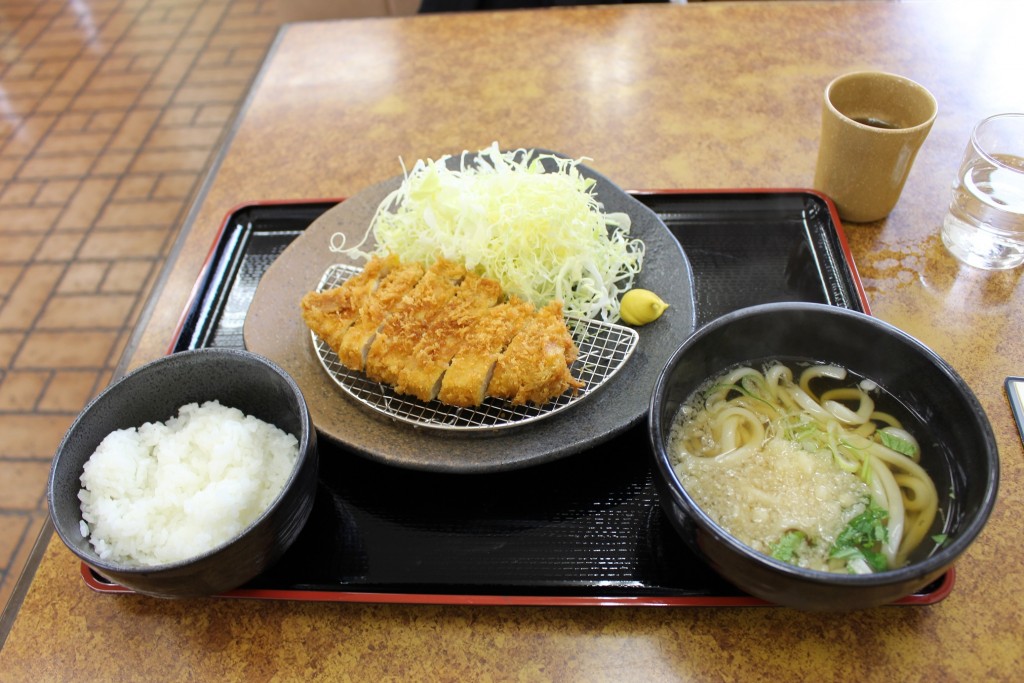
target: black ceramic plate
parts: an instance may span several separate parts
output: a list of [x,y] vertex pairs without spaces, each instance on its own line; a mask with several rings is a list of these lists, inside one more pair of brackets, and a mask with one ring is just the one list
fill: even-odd
[[360,243],[381,201],[404,180],[401,176],[372,187],[322,214],[269,267],[257,288],[244,325],[244,343],[249,350],[270,358],[290,373],[302,389],[318,433],[370,459],[391,465],[440,472],[477,473],[501,471],[533,466],[581,452],[626,431],[644,418],[656,377],[674,350],[696,327],[691,268],[681,246],[656,213],[603,176],[581,165],[577,170],[595,181],[595,194],[607,213],[624,212],[632,219],[631,236],[645,241],[644,265],[634,285],[657,292],[671,306],[657,322],[639,329],[640,340],[630,359],[608,383],[586,401],[530,425],[529,429],[496,432],[486,437],[456,438],[433,430],[417,429],[372,413],[345,394],[323,368],[314,351],[310,334],[299,314],[299,302],[306,292],[315,289],[325,268],[336,262],[363,265],[328,250],[334,233],[343,233],[347,244]]

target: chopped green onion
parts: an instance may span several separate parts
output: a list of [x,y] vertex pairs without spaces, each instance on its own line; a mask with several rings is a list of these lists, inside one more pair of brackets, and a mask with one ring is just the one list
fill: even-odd
[[850,560],[852,558],[862,558],[874,571],[881,571],[889,566],[884,554],[880,550],[888,539],[888,530],[885,524],[888,518],[888,511],[872,501],[866,510],[852,520],[837,538],[830,552],[830,558]]
[[877,433],[882,444],[888,448],[909,457],[915,457],[918,451],[915,444],[907,440],[895,435],[888,431],[880,429]]
[[806,544],[806,536],[802,531],[796,530],[792,530],[785,533],[775,544],[771,546],[771,556],[779,560],[786,562],[793,563],[798,555],[798,550]]

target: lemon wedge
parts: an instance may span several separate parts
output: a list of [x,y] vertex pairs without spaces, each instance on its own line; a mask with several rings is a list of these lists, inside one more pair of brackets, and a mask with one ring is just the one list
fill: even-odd
[[622,321],[630,325],[639,326],[645,325],[658,319],[669,306],[655,293],[645,289],[631,289],[624,294],[620,302],[620,316]]

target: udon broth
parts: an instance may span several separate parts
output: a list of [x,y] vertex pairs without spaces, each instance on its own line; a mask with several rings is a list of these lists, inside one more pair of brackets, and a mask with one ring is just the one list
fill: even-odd
[[937,514],[938,499],[933,481],[920,465],[921,446],[895,415],[880,410],[877,401],[885,396],[880,386],[834,365],[769,362],[759,369],[752,366],[737,367],[706,383],[683,404],[670,431],[669,450],[675,470],[688,495],[719,525],[749,547],[800,567],[833,572],[869,573],[903,566],[912,552],[927,539]]

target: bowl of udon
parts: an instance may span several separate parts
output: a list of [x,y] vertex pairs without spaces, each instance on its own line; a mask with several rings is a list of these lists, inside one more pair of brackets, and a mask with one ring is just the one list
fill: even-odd
[[656,482],[664,514],[689,547],[727,580],[749,594],[769,602],[808,611],[850,611],[894,602],[939,581],[983,530],[996,499],[1000,471],[994,433],[976,396],[950,365],[921,342],[886,322],[855,311],[814,303],[772,303],[732,312],[699,329],[672,355],[655,384],[648,419]]

